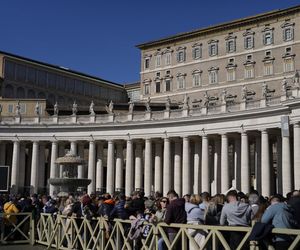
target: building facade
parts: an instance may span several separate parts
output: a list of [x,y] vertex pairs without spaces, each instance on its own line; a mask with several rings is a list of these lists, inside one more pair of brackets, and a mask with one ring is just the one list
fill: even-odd
[[[1,117],[0,134],[0,165],[10,165],[10,191],[17,193],[25,189],[33,193],[46,188],[52,196],[59,191],[47,183],[48,178],[63,176],[62,168],[55,165],[55,160],[69,150],[85,158],[86,164],[77,168],[78,178],[86,177],[92,180],[87,190],[88,193],[124,190],[127,196],[134,190],[144,190],[147,196],[158,190],[164,194],[174,188],[180,195],[208,191],[213,194],[226,191],[234,187],[246,193],[255,188],[266,197],[277,192],[285,194],[300,186],[300,78],[297,69],[299,69],[299,38],[300,6],[288,9],[276,11],[160,40],[139,45],[142,54],[141,91],[141,100],[145,106],[145,110],[136,110],[133,102],[129,104],[127,112],[117,112],[112,104],[107,109],[107,114],[95,114],[91,108],[89,115],[79,115],[75,112],[71,115],[56,114],[42,117],[36,111],[32,117],[24,117],[20,114]],[[165,102],[164,110],[154,111],[152,102]],[[171,103],[181,103],[175,109]],[[139,88],[133,85],[134,92]]]

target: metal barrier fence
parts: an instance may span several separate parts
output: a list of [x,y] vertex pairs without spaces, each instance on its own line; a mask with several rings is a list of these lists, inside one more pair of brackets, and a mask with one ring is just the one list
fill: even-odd
[[14,213],[8,214],[0,213],[0,244],[29,244],[33,245],[35,240],[34,233],[35,233],[34,226],[34,222],[31,213]]
[[[256,242],[247,242],[252,228],[250,227],[209,226],[205,225],[177,224],[168,225],[164,223],[160,223],[156,225],[144,223],[149,226],[147,235],[138,240],[131,240],[128,236],[130,232],[130,227],[131,221],[117,219],[113,221],[111,227],[104,218],[99,218],[90,220],[82,218],[60,216],[54,217],[48,214],[42,214],[37,226],[36,243],[51,247],[58,249],[97,249],[101,250],[140,249],[158,249],[158,245],[164,242],[166,249],[224,249],[230,249],[227,237],[227,233],[240,232],[243,236],[237,249],[260,249]],[[284,229],[273,229],[272,233],[275,235],[288,235],[293,237],[293,241],[288,249],[296,249],[300,241],[300,230]],[[166,232],[171,229],[176,232],[172,235],[172,242]]]

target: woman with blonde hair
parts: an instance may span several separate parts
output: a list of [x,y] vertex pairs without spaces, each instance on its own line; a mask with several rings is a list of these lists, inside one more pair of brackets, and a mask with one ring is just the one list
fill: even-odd
[[[201,199],[200,195],[194,194],[190,196],[190,201],[185,203],[185,210],[187,214],[187,224],[194,225],[204,224],[203,223],[203,213],[199,207],[200,202],[201,204]],[[194,238],[195,242],[190,241],[189,249],[200,249],[203,244],[205,240],[205,236],[206,234],[207,233],[202,230],[190,229],[188,229],[188,233]]]

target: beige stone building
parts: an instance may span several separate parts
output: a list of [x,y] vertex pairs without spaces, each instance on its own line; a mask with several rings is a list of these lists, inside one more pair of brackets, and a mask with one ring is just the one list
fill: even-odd
[[276,91],[271,96],[280,96],[282,79],[293,79],[296,69],[300,69],[300,63],[298,59],[300,51],[299,41],[300,37],[299,27],[300,23],[300,6],[289,9],[274,11],[205,28],[172,36],[138,45],[141,51],[141,98],[145,99],[150,96],[153,102],[163,100],[168,96],[175,102],[183,101],[183,95],[188,94],[192,103],[204,99],[205,91],[209,95],[220,99],[216,104],[220,104],[222,97],[222,92],[225,88],[228,94],[236,95],[235,102],[240,102],[242,98],[242,86],[256,93],[252,100],[260,100],[263,94],[262,87],[264,82],[269,89]]

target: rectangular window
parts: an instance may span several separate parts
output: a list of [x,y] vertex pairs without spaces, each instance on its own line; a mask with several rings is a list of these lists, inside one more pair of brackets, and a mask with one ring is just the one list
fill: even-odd
[[285,41],[289,41],[293,40],[293,28],[289,27],[290,28],[285,28],[283,31],[283,40]]
[[8,104],[8,113],[13,113],[14,111],[14,105],[12,104]]
[[165,56],[165,63],[166,65],[170,65],[171,63],[171,53],[166,53]]
[[285,59],[284,62],[284,72],[289,72],[294,71],[294,63],[292,58],[287,58],[289,59]]
[[198,74],[194,74],[193,77],[193,85],[196,86],[200,86],[201,84],[201,77],[199,73]]
[[160,89],[161,83],[160,82],[156,82],[156,93],[160,93],[161,89],[161,87]]
[[193,49],[193,59],[196,59],[194,60],[201,58],[201,47],[196,47],[194,48]]
[[254,76],[254,67],[252,66],[246,66],[245,69],[245,78],[247,79],[255,77]]
[[245,38],[245,49],[250,49],[254,47],[253,44],[253,36],[248,36],[246,37]]
[[8,79],[13,80],[15,79],[15,72],[16,64],[10,61],[6,60],[5,61],[5,75],[4,77]]
[[149,69],[150,65],[150,59],[148,58],[146,58],[144,62],[144,67],[145,69]]
[[166,79],[165,82],[166,91],[171,91],[171,80],[170,79]]
[[265,63],[264,66],[264,75],[266,76],[274,74],[273,73],[273,64],[271,63]]
[[217,44],[211,44],[209,47],[209,54],[210,56],[214,56],[217,55],[218,51],[217,53]]
[[235,40],[231,40],[227,41],[227,53],[230,53],[235,52]]
[[144,94],[146,95],[150,94],[150,85],[149,84],[145,84],[144,87]]
[[228,69],[227,72],[227,81],[235,81],[235,69]]
[[218,82],[217,76],[217,72],[215,71],[210,71],[209,76],[209,80],[210,84],[214,84]]
[[157,55],[156,58],[156,67],[160,67],[161,65],[161,55]]
[[177,62],[184,62],[185,60],[185,52],[183,51],[178,51],[177,56]]
[[183,89],[185,84],[184,81],[184,77],[179,77],[177,78],[178,82],[178,89]]
[[273,36],[272,32],[268,31],[270,32],[265,32],[264,37],[264,45],[271,45],[273,42]]

